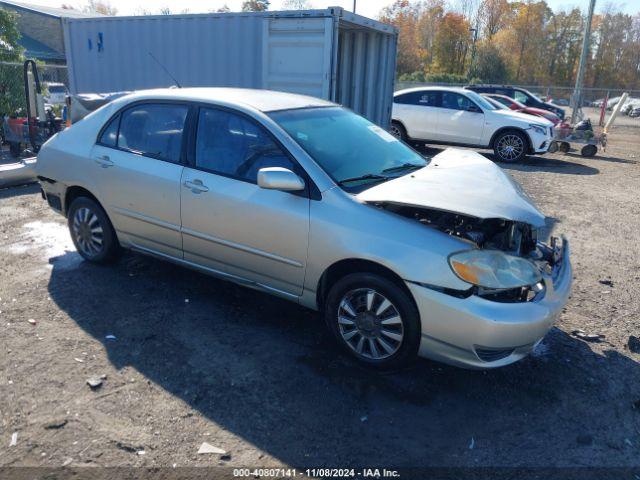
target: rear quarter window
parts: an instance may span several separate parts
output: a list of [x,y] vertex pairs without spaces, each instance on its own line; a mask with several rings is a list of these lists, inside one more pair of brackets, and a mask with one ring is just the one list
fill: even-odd
[[120,119],[120,115],[118,114],[109,122],[102,132],[98,141],[98,143],[104,146],[115,148],[117,145],[117,141],[118,131]]

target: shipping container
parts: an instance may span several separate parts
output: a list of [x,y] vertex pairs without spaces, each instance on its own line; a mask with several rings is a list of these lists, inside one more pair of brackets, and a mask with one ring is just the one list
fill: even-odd
[[397,28],[351,13],[337,6],[322,10],[115,17],[81,18],[64,18],[64,34],[71,93],[100,93],[172,86],[177,82],[183,86],[229,86],[278,90],[310,95],[330,100],[348,107],[386,128],[390,120],[396,57]]

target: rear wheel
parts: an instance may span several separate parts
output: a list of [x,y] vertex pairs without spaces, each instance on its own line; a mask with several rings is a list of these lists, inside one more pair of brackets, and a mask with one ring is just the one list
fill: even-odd
[[569,143],[567,142],[561,142],[560,141],[558,149],[563,153],[567,153],[569,152],[571,148]]
[[10,154],[15,158],[19,158],[22,152],[22,148],[20,143],[18,142],[11,142],[9,143],[10,147]]
[[520,132],[514,130],[501,133],[495,140],[494,145],[494,153],[499,162],[514,163],[521,161],[526,157],[528,144],[526,137]]
[[84,259],[96,263],[107,263],[113,260],[118,252],[119,246],[115,232],[106,214],[97,202],[87,197],[79,197],[74,200],[69,208],[68,215],[68,225],[73,242],[78,252]]
[[392,123],[389,129],[389,133],[400,140],[404,141],[406,142],[408,137],[407,136],[406,130],[402,124],[396,121],[392,121]]
[[417,356],[421,331],[419,315],[416,308],[408,294],[392,281],[379,275],[367,273],[349,274],[337,282],[331,289],[328,295],[325,307],[325,320],[332,333],[345,352],[361,363],[375,368],[397,368],[412,362]]

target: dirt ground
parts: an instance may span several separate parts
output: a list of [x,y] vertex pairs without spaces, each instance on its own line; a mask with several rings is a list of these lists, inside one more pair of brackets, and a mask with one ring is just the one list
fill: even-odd
[[[573,295],[559,322],[532,356],[512,366],[490,371],[467,371],[423,360],[407,371],[386,375],[363,370],[337,352],[317,315],[291,303],[135,254],[126,254],[113,268],[84,263],[74,249],[63,221],[44,204],[35,185],[0,190],[0,466],[135,466],[158,467],[210,466],[259,467],[282,465],[301,468],[318,466],[445,467],[628,467],[640,479],[640,343],[631,337],[640,337],[640,120],[627,119],[611,134],[608,150],[589,160],[575,153],[534,157],[519,165],[504,165],[549,216],[549,229],[570,239],[575,276]],[[575,329],[606,336],[600,343],[588,343],[571,335]],[[203,442],[222,448],[228,455],[196,453]],[[86,379],[104,375],[102,386],[92,391]]]

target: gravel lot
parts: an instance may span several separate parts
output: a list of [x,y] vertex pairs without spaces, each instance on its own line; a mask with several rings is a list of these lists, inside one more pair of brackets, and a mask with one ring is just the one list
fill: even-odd
[[[640,218],[640,121],[626,119],[610,136],[610,147],[596,158],[586,160],[577,154],[538,156],[521,165],[505,166],[547,214],[551,231],[566,234],[572,243],[575,278],[573,295],[561,319],[532,357],[512,366],[493,371],[466,371],[423,360],[408,371],[385,375],[362,370],[336,352],[317,315],[294,304],[135,254],[127,254],[112,268],[83,263],[70,241],[63,218],[53,213],[41,199],[36,185],[0,190],[0,466],[264,466],[509,467],[640,467],[640,348],[631,337],[640,337],[640,261],[638,257]],[[576,328],[606,336],[601,343],[588,343],[571,335]],[[202,441],[225,449],[229,455],[197,454]],[[102,386],[92,391],[86,379],[105,375]],[[14,431],[17,445],[9,447]]]

